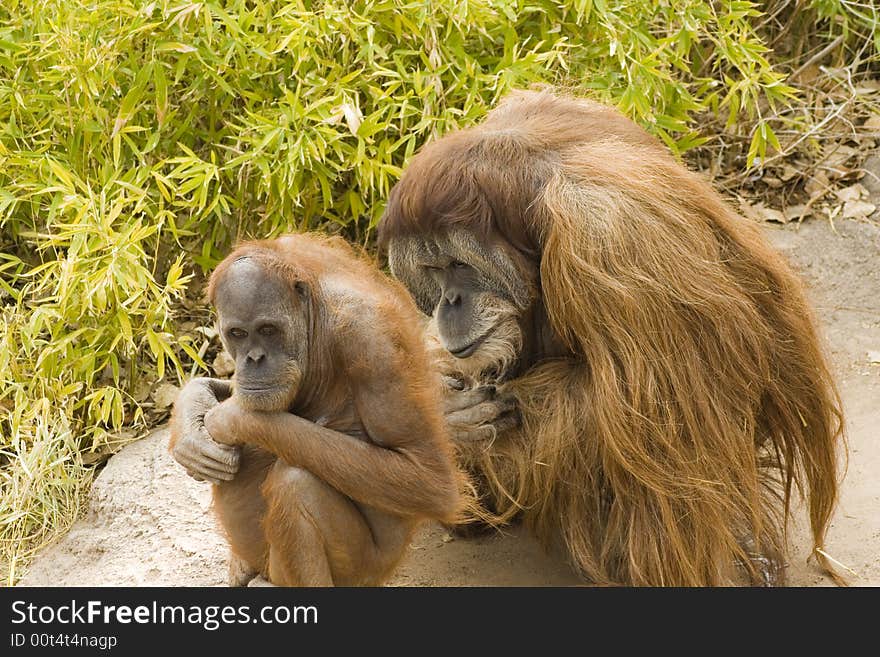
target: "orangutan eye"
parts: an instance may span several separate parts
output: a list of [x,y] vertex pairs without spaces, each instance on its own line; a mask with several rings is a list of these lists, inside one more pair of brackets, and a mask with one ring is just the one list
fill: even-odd
[[258,330],[261,335],[268,337],[275,335],[277,331],[276,327],[270,324],[266,324],[261,326]]
[[231,328],[227,333],[228,336],[235,339],[245,339],[248,335],[247,331],[240,328]]
[[460,270],[468,267],[469,266],[465,263],[457,260],[454,260],[450,262],[449,266],[450,268]]

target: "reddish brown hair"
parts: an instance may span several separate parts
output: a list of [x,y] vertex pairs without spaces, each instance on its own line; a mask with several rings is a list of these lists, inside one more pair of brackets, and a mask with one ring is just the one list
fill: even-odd
[[480,126],[448,135],[421,150],[393,192],[379,231],[383,244],[393,250],[396,241],[411,236],[428,237],[459,227],[491,239],[505,239],[531,258],[539,272],[542,308],[571,357],[540,361],[508,387],[518,398],[523,417],[522,430],[499,437],[488,451],[476,450],[469,462],[490,485],[490,502],[501,522],[520,516],[548,543],[561,538],[574,565],[594,581],[633,584],[699,585],[731,582],[733,563],[740,562],[757,578],[751,552],[780,556],[784,548],[786,523],[795,489],[807,497],[817,559],[828,567],[821,549],[838,491],[837,449],[842,430],[841,406],[801,284],[781,257],[766,244],[757,227],[734,213],[707,182],[678,163],[657,141],[612,109],[592,102],[541,92],[519,92],[508,97]]

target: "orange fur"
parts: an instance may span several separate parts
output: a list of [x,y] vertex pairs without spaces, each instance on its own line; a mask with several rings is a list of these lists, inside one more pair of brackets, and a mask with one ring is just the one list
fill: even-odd
[[[451,134],[421,150],[394,191],[380,231],[383,243],[468,229],[491,249],[506,248],[527,282],[539,282],[534,298],[555,332],[561,353],[538,357],[505,386],[518,399],[524,424],[464,458],[488,485],[488,502],[500,523],[521,517],[545,543],[562,542],[574,566],[593,582],[641,585],[716,585],[734,582],[738,563],[757,581],[754,554],[781,559],[794,492],[806,496],[815,548],[822,548],[838,492],[837,450],[843,430],[841,406],[801,284],[781,257],[766,245],[756,226],[735,214],[706,181],[677,162],[660,143],[612,109],[593,102],[542,92],[515,92],[479,126]],[[834,573],[818,550],[817,560]]]
[[[374,585],[386,580],[405,553],[413,532],[421,520],[456,521],[465,505],[466,477],[456,466],[442,414],[438,376],[429,363],[422,334],[423,322],[407,292],[341,239],[309,235],[288,235],[280,239],[242,244],[217,267],[209,283],[208,296],[212,303],[222,298],[226,277],[238,275],[229,265],[245,257],[282,280],[282,292],[299,301],[290,305],[292,317],[275,317],[287,341],[306,345],[300,362],[288,362],[280,370],[282,379],[299,376],[291,396],[275,395],[244,402],[241,391],[211,408],[195,423],[187,410],[172,425],[172,448],[181,434],[202,423],[215,442],[242,446],[241,467],[232,479],[214,486],[214,504],[231,546],[230,582],[244,584],[256,573],[275,585]],[[247,313],[285,313],[256,293]],[[197,382],[188,399],[203,389]]]

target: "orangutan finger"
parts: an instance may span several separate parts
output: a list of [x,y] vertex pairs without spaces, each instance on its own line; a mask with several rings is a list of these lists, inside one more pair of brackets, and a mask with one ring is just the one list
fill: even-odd
[[511,412],[516,408],[513,400],[499,401],[492,400],[481,403],[446,415],[447,423],[465,425],[479,425],[493,422],[503,414]]
[[451,427],[450,432],[451,438],[455,441],[463,443],[469,443],[485,441],[489,441],[495,438],[497,434],[495,427],[489,423],[484,425],[463,427]]
[[240,460],[240,447],[218,443],[212,439],[208,439],[199,445],[201,449],[200,454],[214,461],[233,468],[237,471]]
[[446,413],[457,411],[473,407],[484,402],[491,399],[495,392],[495,386],[481,386],[472,389],[447,393],[444,398],[444,408]]
[[465,385],[463,381],[459,378],[446,375],[445,374],[442,378],[444,387],[448,389],[460,391],[464,389]]
[[233,479],[236,473],[227,466],[221,465],[207,459],[201,459],[190,457],[184,457],[179,461],[184,468],[191,473],[191,476],[198,475],[204,479],[211,480],[213,484],[221,480],[224,481],[229,481]]
[[199,471],[207,469],[233,474],[237,472],[240,466],[240,454],[236,452],[215,449],[207,440],[196,444],[195,446],[183,449],[176,454],[177,461],[183,465],[195,465]]
[[220,484],[223,480],[210,477],[203,476],[195,472],[187,470],[187,474],[191,477],[196,481],[201,482],[206,482],[210,484]]
[[238,462],[233,463],[229,463],[218,461],[204,455],[203,457],[195,459],[195,463],[199,466],[201,466],[201,472],[212,472],[221,473],[225,475],[229,475],[229,479],[236,474],[239,468]]

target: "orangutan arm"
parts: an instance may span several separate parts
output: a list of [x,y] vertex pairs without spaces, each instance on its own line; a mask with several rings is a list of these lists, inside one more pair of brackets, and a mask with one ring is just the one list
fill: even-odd
[[[214,440],[226,444],[249,444],[268,450],[290,465],[305,469],[355,501],[398,515],[423,517],[449,521],[455,518],[459,504],[457,485],[450,462],[425,434],[428,428],[420,426],[420,431],[383,431],[371,417],[362,417],[364,424],[374,442],[368,442],[321,426],[287,412],[262,412],[245,410],[232,398],[210,410],[205,419],[207,429]],[[386,415],[387,407],[377,406],[375,415]]]

